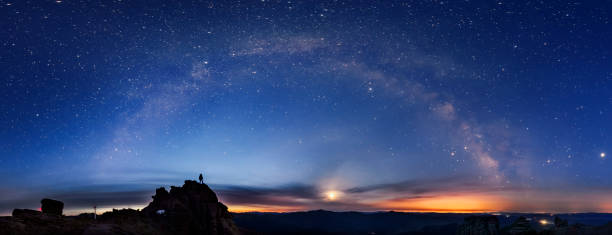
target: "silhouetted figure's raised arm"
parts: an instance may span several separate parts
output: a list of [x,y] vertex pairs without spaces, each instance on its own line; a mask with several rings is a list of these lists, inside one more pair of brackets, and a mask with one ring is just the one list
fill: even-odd
[[199,180],[202,185],[203,183],[203,177],[202,172],[199,176]]

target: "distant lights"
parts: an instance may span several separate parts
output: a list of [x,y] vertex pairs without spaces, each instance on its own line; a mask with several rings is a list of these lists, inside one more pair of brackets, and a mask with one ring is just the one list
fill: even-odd
[[601,158],[605,158],[606,154],[603,152],[601,152],[600,155]]
[[542,225],[548,225],[550,222],[544,219],[540,219],[542,220],[539,220],[539,223]]

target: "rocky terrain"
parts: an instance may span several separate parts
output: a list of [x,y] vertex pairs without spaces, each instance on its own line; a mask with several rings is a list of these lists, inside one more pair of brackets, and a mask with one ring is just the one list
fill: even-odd
[[143,215],[148,218],[163,231],[169,232],[173,234],[238,234],[239,232],[232,219],[232,215],[228,212],[228,208],[218,200],[216,195],[207,185],[187,180],[182,187],[177,187],[171,186],[170,192],[167,192],[165,188],[158,188],[152,202],[141,211]]
[[201,184],[187,179],[182,187],[176,187],[172,186],[169,193],[165,188],[157,189],[152,202],[141,211],[129,209],[115,210],[101,214],[95,221],[92,214],[83,214],[79,216],[62,216],[63,203],[49,199],[42,199],[42,211],[38,211],[23,209],[13,209],[12,217],[0,217],[0,234],[4,235],[57,234],[80,234],[91,235],[114,234],[149,234],[154,235],[177,234],[209,234],[213,235],[232,234],[241,234],[226,206],[219,202],[215,193],[205,184]]
[[612,218],[610,214],[564,214],[557,216],[546,214],[472,214],[377,212],[373,213],[351,212],[335,212],[320,210],[315,211],[284,213],[229,213],[227,207],[219,201],[216,194],[205,184],[188,180],[180,187],[171,186],[169,191],[162,187],[157,189],[149,205],[141,210],[125,209],[107,212],[94,218],[94,214],[82,214],[78,216],[62,216],[64,204],[59,201],[44,198],[41,202],[41,211],[22,209],[14,209],[11,217],[0,217],[0,235],[61,234],[73,235],[146,234],[155,235],[178,234],[208,234],[213,235],[232,234],[396,234],[409,235],[442,234],[477,235],[546,235],[557,234],[562,235],[585,234],[589,235],[612,234],[612,223],[605,223]]

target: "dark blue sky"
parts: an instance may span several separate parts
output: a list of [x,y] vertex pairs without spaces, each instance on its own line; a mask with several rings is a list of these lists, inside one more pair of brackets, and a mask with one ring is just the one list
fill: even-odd
[[141,207],[147,203],[155,187],[181,184],[182,180],[205,172],[206,180],[233,211],[255,210],[278,211],[315,209],[348,210],[460,211],[612,211],[612,184],[610,177],[612,150],[612,93],[611,1],[386,1],[332,1],[324,3],[281,1],[218,2],[214,1],[0,1],[0,65],[3,73],[0,88],[0,195],[0,213],[9,213],[13,207],[36,208],[41,197],[64,199],[67,209],[75,213],[91,207]]

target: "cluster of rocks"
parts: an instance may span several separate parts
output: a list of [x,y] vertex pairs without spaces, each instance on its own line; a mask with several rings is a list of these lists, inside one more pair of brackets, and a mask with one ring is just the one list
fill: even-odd
[[191,234],[230,235],[242,233],[233,222],[232,215],[228,212],[228,208],[219,201],[215,193],[205,184],[187,180],[181,188],[172,186],[170,192],[162,188],[157,189],[152,202],[142,210],[124,209],[104,213],[95,220],[88,214],[81,216],[62,216],[64,204],[59,201],[44,198],[41,202],[42,206],[40,211],[24,209],[15,209],[10,217],[0,217],[0,235],[57,234],[150,234],[154,235],[177,234]]
[[157,189],[152,202],[141,211],[144,215],[152,219],[154,223],[160,226],[162,230],[175,234],[238,234],[239,230],[234,223],[227,207],[219,201],[215,193],[205,184],[201,184],[195,181],[187,180],[182,187],[174,187],[173,185],[168,193],[164,187]]

